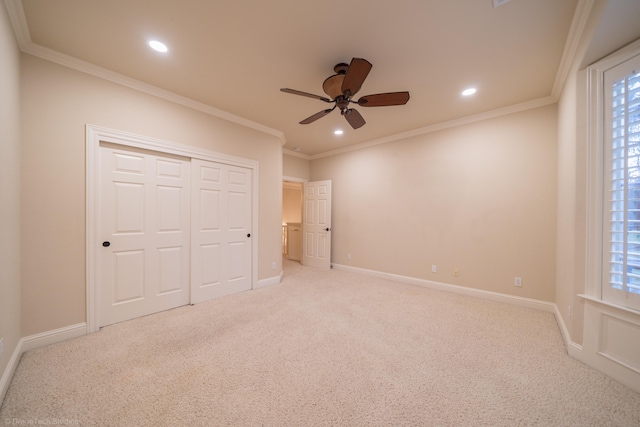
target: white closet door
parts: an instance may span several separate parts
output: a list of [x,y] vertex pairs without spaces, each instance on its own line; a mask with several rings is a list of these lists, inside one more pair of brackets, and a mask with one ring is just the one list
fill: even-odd
[[99,205],[101,246],[100,251],[100,269],[98,289],[98,326],[103,326],[184,305],[189,303],[190,178],[189,159],[129,148],[125,149],[114,145],[100,146],[100,188]]
[[191,205],[192,235],[191,242],[191,302],[196,303],[233,293],[251,289],[251,273],[252,239],[251,235],[252,189],[252,169],[192,159],[192,175],[193,195]]

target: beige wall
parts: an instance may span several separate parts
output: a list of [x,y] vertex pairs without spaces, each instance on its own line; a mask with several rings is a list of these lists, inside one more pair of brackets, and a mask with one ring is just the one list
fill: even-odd
[[[22,55],[22,134],[23,138],[22,203],[23,224],[22,245],[22,332],[24,336],[84,322],[85,314],[85,124],[92,124],[259,161],[259,200],[260,206],[258,238],[259,242],[258,279],[276,277],[281,265],[282,152],[280,139],[86,74],[27,55]],[[277,262],[277,271],[271,269],[271,262]]]
[[[20,55],[3,2],[0,6],[0,337],[3,341],[4,350],[0,360],[0,379],[4,373],[21,337],[20,310],[20,150]],[[0,403],[3,397],[0,389]]]
[[577,295],[585,291],[585,266],[586,247],[585,243],[586,193],[586,145],[584,137],[579,141],[577,137],[578,126],[577,85],[585,76],[579,79],[577,73],[572,73],[568,79],[560,99],[558,119],[559,123],[558,142],[558,172],[557,261],[556,290],[555,301],[572,341],[578,344],[582,344],[584,305]]
[[283,157],[283,176],[287,177],[296,178],[304,180],[310,180],[310,164],[309,160],[285,154]]
[[[576,232],[575,226],[576,206],[576,103],[576,77],[573,73],[568,79],[559,103],[558,162],[558,184],[557,203],[558,209],[557,224],[557,271],[556,280],[557,286],[555,298],[556,304],[568,328],[572,330],[569,319],[569,311],[575,319],[582,318],[582,313],[576,312],[583,307],[576,302],[574,287],[577,283],[575,279],[577,268],[575,256],[576,250],[575,242]],[[574,330],[574,335],[578,331]]]
[[[553,302],[555,297],[556,211],[557,107],[552,105],[346,153],[311,161],[311,180],[331,179],[333,183],[332,235],[334,263]],[[524,279],[522,288],[513,286],[515,275]],[[459,268],[460,277],[453,277],[453,268]],[[431,273],[431,264],[437,265],[437,273]]]

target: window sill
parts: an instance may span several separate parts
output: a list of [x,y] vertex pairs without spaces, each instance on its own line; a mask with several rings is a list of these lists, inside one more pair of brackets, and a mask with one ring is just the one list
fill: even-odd
[[608,302],[589,295],[583,294],[578,294],[578,297],[590,301],[609,307],[629,313],[640,317],[640,311],[630,308]]

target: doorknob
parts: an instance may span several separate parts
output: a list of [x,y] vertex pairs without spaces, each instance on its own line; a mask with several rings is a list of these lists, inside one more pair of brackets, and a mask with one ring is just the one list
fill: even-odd
[[108,247],[110,246],[110,242],[108,241],[104,241],[102,244],[103,247]]
[[330,228],[325,228],[325,231],[330,231]]
[[249,234],[248,232],[247,237],[250,238],[251,236],[250,232]]

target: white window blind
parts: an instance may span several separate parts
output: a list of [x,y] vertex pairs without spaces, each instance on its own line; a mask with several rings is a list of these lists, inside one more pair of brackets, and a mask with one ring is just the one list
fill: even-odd
[[605,200],[609,208],[607,220],[605,242],[609,241],[608,252],[605,247],[605,261],[603,271],[603,299],[613,303],[640,310],[640,61],[638,57],[605,72],[605,103],[604,107],[605,119],[605,154],[607,175],[605,177]]

